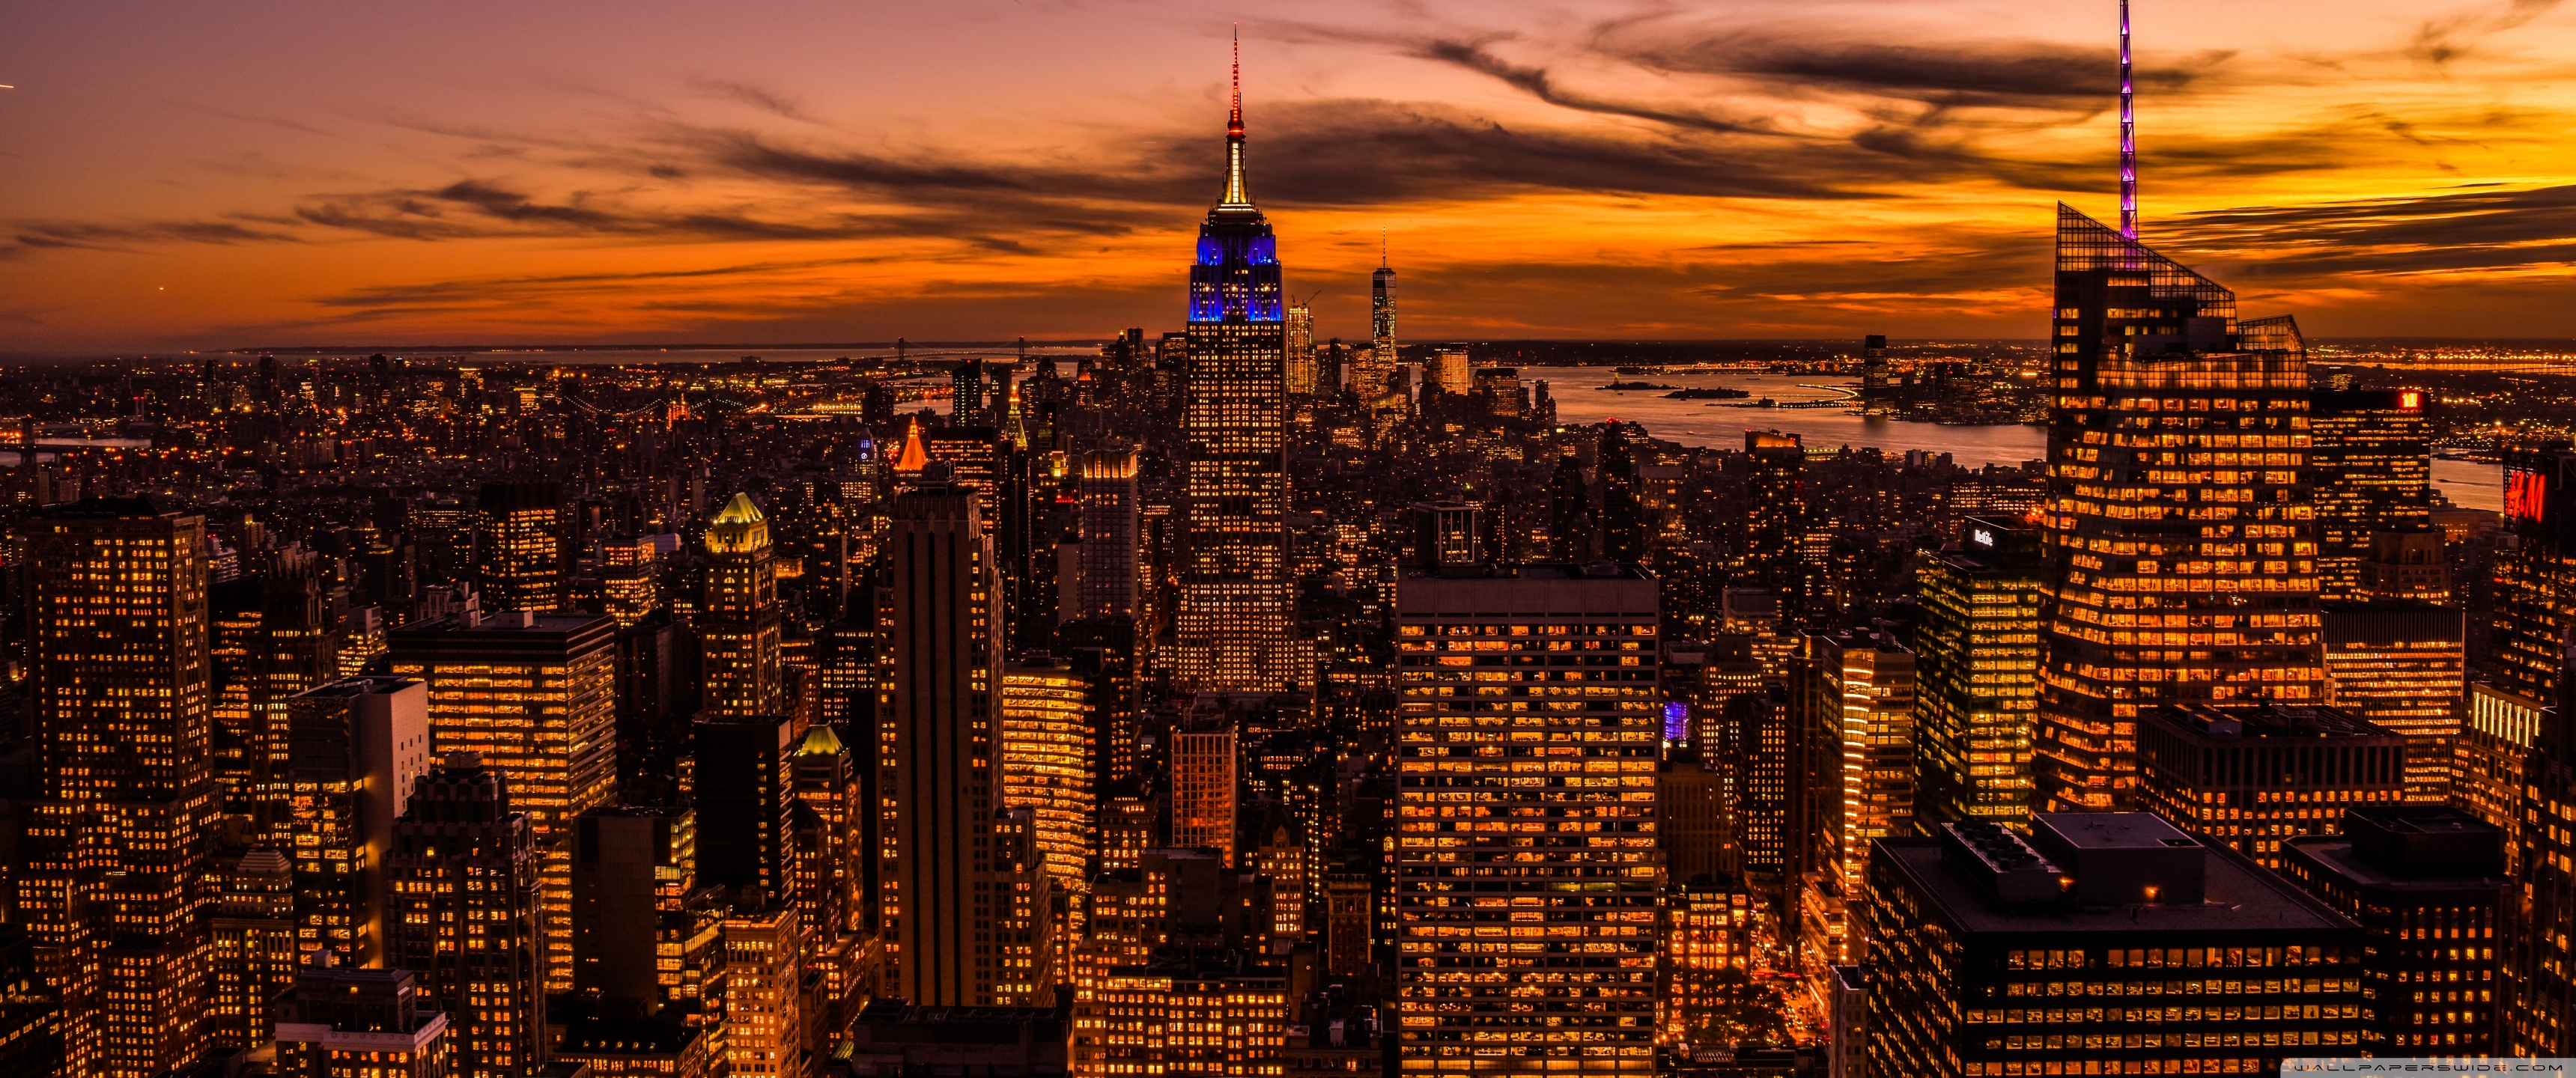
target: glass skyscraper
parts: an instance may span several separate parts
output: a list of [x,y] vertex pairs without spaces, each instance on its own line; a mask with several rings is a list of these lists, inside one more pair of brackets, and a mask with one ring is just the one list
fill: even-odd
[[2323,699],[2313,513],[2301,480],[2309,446],[2307,357],[2296,327],[2288,318],[2237,322],[2234,293],[2061,204],[2058,231],[2048,506],[2055,597],[2042,676],[2039,807],[2060,810],[2127,808],[2135,800],[2137,716],[2145,706],[2182,702],[2307,704]]

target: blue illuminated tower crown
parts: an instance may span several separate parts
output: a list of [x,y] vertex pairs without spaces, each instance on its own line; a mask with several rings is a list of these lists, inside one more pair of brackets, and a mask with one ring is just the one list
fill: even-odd
[[1211,209],[1201,229],[1191,274],[1189,322],[1284,322],[1284,304],[1274,230],[1248,196],[1243,157],[1245,137],[1241,106],[1239,42],[1233,67],[1233,85],[1227,137],[1227,178],[1222,200]]

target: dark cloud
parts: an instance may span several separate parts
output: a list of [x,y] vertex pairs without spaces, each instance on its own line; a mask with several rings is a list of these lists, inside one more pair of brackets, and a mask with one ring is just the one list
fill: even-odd
[[2561,0],[2509,0],[2501,5],[2487,4],[2461,8],[2426,19],[2418,28],[2404,51],[2409,57],[2436,68],[2441,68],[2480,49],[2485,38],[2526,24],[2558,6]]
[[2484,186],[2415,197],[2353,200],[2297,206],[2231,208],[2182,216],[2169,230],[2179,248],[2235,257],[2246,274],[2265,277],[2319,278],[2342,274],[2386,275],[2576,264],[2576,184],[2540,188],[2504,190]]
[[743,81],[701,78],[691,80],[692,85],[707,95],[741,104],[791,120],[818,124],[823,123],[806,112],[799,103],[787,95],[767,87]]
[[1769,122],[1726,119],[1702,113],[1661,108],[1581,93],[1561,86],[1547,69],[1514,64],[1488,50],[1491,41],[1468,41],[1434,39],[1419,43],[1411,51],[1416,57],[1452,64],[1496,78],[1550,104],[1577,111],[1634,118],[1685,129],[1724,134],[1776,134]]
[[[2011,108],[2087,112],[2108,108],[2118,94],[2116,56],[2107,49],[2089,49],[2032,41],[1965,41],[1923,46],[1886,42],[1831,42],[1753,34],[1657,35],[1639,41],[1617,31],[1595,35],[1595,46],[1608,54],[1656,71],[1752,77],[1800,94],[1820,88],[1855,92],[1949,108]],[[2210,74],[2233,57],[2231,51],[2199,54],[2178,64],[2138,69],[2133,81],[2144,90],[2179,91]]]
[[0,243],[0,259],[16,258],[38,251],[70,249],[128,251],[147,246],[172,242],[225,245],[264,242],[290,242],[299,238],[285,231],[252,227],[261,220],[250,215],[238,215],[226,220],[122,223],[43,221],[19,222],[7,227],[5,243]]

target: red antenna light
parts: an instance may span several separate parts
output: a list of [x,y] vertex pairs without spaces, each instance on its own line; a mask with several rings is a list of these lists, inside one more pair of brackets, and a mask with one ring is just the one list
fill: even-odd
[[1240,79],[1240,43],[1238,26],[1235,31],[1233,43],[1231,107],[1229,116],[1228,135],[1230,139],[1240,139],[1245,135],[1242,114],[1242,99]]

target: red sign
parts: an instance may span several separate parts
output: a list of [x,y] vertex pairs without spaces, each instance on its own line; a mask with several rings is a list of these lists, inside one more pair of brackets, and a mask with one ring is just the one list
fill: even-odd
[[2538,522],[2543,519],[2547,493],[2547,480],[2542,474],[2532,471],[2516,469],[2507,471],[2505,479],[2505,510],[2509,518]]

